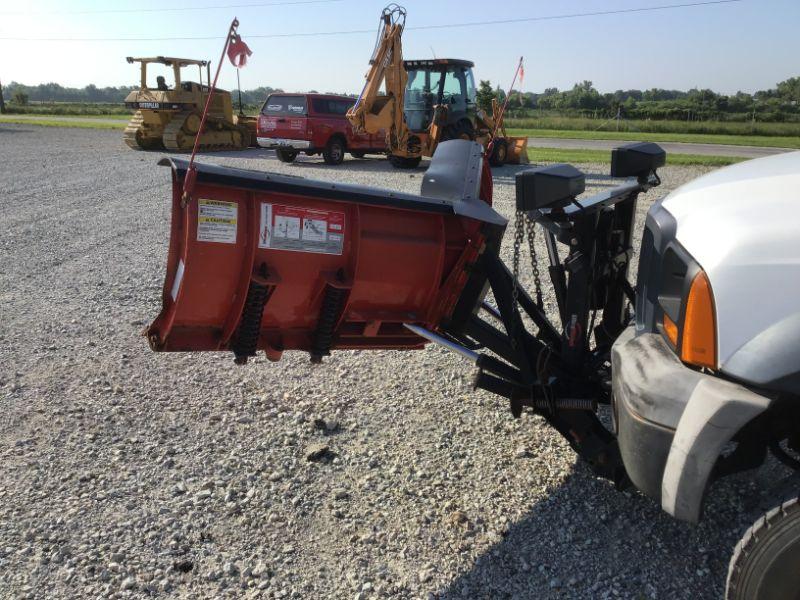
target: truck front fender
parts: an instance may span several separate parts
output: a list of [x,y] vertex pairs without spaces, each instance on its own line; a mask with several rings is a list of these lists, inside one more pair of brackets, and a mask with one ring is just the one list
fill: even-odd
[[712,470],[724,447],[742,427],[769,408],[771,400],[734,383],[713,377],[703,377],[695,387],[678,424],[668,456],[662,481],[661,502],[664,510],[678,519],[693,522],[699,521],[705,490]]

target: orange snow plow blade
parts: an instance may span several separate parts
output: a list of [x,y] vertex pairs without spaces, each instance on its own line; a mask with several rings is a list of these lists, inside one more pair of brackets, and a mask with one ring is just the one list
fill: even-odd
[[467,319],[485,295],[485,274],[469,268],[483,252],[497,253],[507,221],[491,208],[491,178],[484,166],[479,144],[458,140],[441,144],[423,180],[421,196],[380,189],[308,180],[296,177],[200,164],[192,197],[183,205],[181,197],[188,161],[175,158],[160,161],[172,169],[172,222],[162,310],[146,333],[153,351],[232,351],[240,364],[262,349],[271,360],[278,360],[284,350],[307,350],[315,362],[334,349],[417,349],[427,342],[403,325],[416,324],[435,331],[444,320]]

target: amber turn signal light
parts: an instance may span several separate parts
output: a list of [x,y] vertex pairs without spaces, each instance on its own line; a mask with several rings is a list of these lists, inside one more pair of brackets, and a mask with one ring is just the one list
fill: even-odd
[[665,312],[663,315],[663,330],[666,335],[668,339],[674,347],[677,347],[678,332],[678,328],[676,324]]
[[715,369],[717,365],[715,309],[712,291],[708,278],[704,272],[700,271],[693,280],[687,300],[683,326],[683,334],[681,348],[681,360],[694,365]]

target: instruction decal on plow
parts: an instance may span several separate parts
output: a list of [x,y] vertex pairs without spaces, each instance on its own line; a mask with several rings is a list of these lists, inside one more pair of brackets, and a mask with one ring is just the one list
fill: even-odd
[[200,199],[198,203],[198,218],[197,241],[235,244],[237,235],[237,203],[205,199]]
[[345,216],[343,212],[307,209],[276,204],[262,203],[260,225],[259,248],[342,255],[345,228]]

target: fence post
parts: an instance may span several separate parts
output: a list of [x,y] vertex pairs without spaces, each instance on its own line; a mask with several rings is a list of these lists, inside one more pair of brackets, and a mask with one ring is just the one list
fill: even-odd
[[5,114],[6,111],[2,88],[2,84],[0,81],[0,114]]

